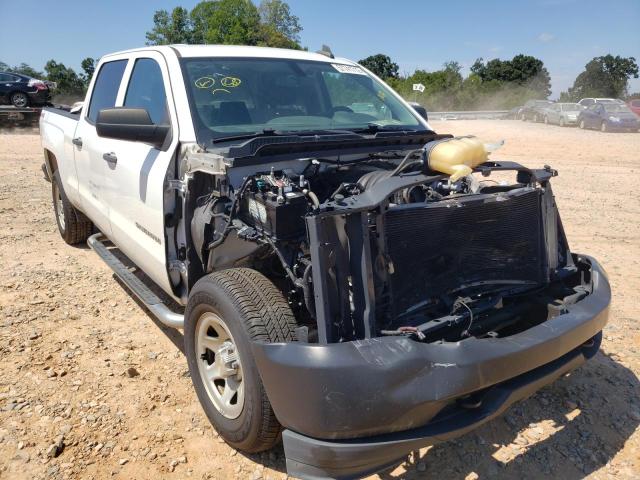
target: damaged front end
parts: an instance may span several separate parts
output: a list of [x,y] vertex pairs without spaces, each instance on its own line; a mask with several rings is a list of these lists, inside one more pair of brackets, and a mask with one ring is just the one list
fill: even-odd
[[508,172],[516,175],[516,182],[475,182],[470,175],[456,184],[436,172],[423,170],[396,176],[379,174],[361,194],[327,201],[306,218],[312,269],[313,311],[317,329],[307,342],[303,326],[298,342],[290,344],[254,344],[254,355],[273,408],[286,430],[283,434],[289,473],[305,477],[351,478],[378,470],[409,451],[462,434],[501,413],[506,407],[581,364],[596,353],[607,318],[610,292],[605,273],[593,258],[570,253],[551,189],[552,169],[531,170],[511,162],[486,162],[473,170],[481,178]]
[[[557,174],[549,167],[533,170],[512,162],[488,161],[484,150],[474,157],[464,157],[465,152],[478,146],[471,141],[449,142],[450,136],[419,135],[399,149],[393,141],[383,137],[384,150],[373,151],[373,140],[350,136],[324,143],[324,157],[317,154],[321,140],[309,140],[292,148],[281,138],[277,144],[231,148],[225,153],[224,168],[192,166],[185,218],[189,223],[192,242],[185,255],[204,273],[241,265],[259,270],[277,285],[288,299],[297,321],[296,341],[287,343],[252,342],[252,349],[267,396],[281,425],[289,474],[306,478],[351,478],[374,472],[415,449],[465,433],[595,355],[606,320],[611,296],[606,274],[594,259],[570,252],[549,181]],[[436,162],[429,156],[443,144]],[[304,157],[295,151],[304,149],[315,156]]]

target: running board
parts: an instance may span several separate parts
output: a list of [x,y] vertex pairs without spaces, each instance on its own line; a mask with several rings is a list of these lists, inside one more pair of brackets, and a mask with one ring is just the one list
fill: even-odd
[[184,325],[184,316],[174,312],[169,309],[156,294],[155,294],[137,277],[114,255],[109,250],[102,242],[103,234],[97,233],[89,237],[87,241],[88,246],[98,254],[101,258],[114,272],[118,277],[139,299],[158,320],[165,325],[173,328],[182,329]]

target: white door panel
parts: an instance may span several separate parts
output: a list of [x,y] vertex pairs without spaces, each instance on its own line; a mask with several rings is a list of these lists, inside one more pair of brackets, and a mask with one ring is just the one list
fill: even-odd
[[[163,149],[140,142],[116,140],[110,145],[111,151],[102,153],[114,153],[118,162],[106,164],[104,180],[112,229],[110,237],[119,248],[156,283],[171,295],[172,291],[167,271],[164,221],[164,188],[166,174],[178,144],[178,132],[175,109],[165,60],[160,53],[148,51],[132,55],[123,80],[124,89],[118,95],[118,106],[148,109],[154,123],[170,123],[172,129],[170,145]],[[158,88],[164,90],[167,108],[162,110],[162,121],[157,118],[159,109],[156,100],[160,95]],[[143,71],[146,73],[144,88],[135,88],[140,86]],[[156,81],[147,77],[154,72]],[[137,61],[145,65],[137,70]],[[129,102],[128,95],[137,100]]]

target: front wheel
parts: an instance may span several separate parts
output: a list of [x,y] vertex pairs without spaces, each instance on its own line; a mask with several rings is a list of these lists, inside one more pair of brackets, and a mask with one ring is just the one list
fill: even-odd
[[605,133],[610,131],[610,130],[606,122],[603,122],[602,121],[600,130]]
[[544,118],[544,123],[548,125],[549,123],[548,117],[546,115]]
[[281,292],[262,273],[246,268],[233,268],[206,275],[195,284],[189,298],[185,314],[185,351],[192,380],[199,400],[209,420],[221,436],[233,447],[249,453],[253,453],[269,449],[279,440],[281,429],[265,392],[251,349],[251,341],[276,342],[289,342],[295,339],[295,318]]
[[584,120],[580,120],[579,124],[579,128],[584,130],[585,128],[585,124]]
[[564,118],[561,117],[559,121],[559,125],[560,127],[564,127],[565,125]]

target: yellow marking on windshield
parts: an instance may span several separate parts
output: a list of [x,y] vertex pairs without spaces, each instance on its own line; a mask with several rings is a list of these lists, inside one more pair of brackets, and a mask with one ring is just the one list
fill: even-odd
[[223,77],[220,82],[223,87],[233,88],[238,87],[242,82],[240,78],[234,77],[226,76],[228,77]]
[[226,89],[222,88],[218,88],[211,91],[212,95],[215,95],[216,93],[222,91],[220,92],[230,93],[230,91]]
[[202,89],[206,89],[212,87],[215,83],[215,79],[211,77],[207,76],[206,76],[198,78],[195,82],[194,81],[196,87]]

